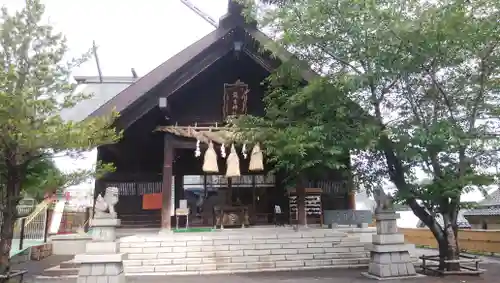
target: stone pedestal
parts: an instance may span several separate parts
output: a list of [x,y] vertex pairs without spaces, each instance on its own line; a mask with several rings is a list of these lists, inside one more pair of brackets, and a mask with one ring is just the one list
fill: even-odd
[[370,252],[370,260],[368,272],[362,272],[367,277],[380,280],[391,279],[413,278],[421,275],[416,273],[415,268],[411,260],[409,252],[412,248],[412,244],[405,244],[404,235],[398,232],[396,221],[400,215],[392,211],[387,212],[379,213],[375,215],[377,231],[377,234],[373,235],[372,243],[367,245],[367,248]]
[[92,228],[92,241],[86,244],[85,254],[80,254],[75,256],[74,262],[81,264],[78,276],[78,283],[125,283],[126,279],[123,270],[123,254],[119,253],[119,245],[116,241],[116,229],[120,224],[120,219],[92,219],[90,225]]

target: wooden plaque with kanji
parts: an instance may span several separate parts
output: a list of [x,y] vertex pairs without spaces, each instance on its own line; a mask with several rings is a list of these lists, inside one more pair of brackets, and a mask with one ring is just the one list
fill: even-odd
[[223,118],[224,120],[230,117],[247,114],[247,103],[249,90],[248,85],[239,80],[232,84],[224,84],[223,114]]

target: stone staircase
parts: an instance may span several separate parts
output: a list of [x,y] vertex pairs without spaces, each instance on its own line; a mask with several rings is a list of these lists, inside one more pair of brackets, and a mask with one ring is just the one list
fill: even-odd
[[359,237],[351,234],[324,229],[317,229],[305,230],[296,232],[289,228],[278,229],[274,228],[248,228],[202,233],[182,233],[166,235],[132,236],[120,239],[120,252],[128,254],[124,263],[126,275],[183,275],[228,273],[333,268],[345,268],[368,267],[369,255]]
[[44,276],[49,278],[66,277],[77,277],[80,265],[80,264],[73,262],[73,260],[68,260],[70,261],[65,261],[60,263],[60,265],[52,267],[49,268],[44,270],[43,274]]

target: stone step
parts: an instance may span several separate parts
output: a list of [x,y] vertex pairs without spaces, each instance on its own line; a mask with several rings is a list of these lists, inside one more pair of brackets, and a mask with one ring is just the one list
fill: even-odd
[[210,263],[183,263],[171,264],[170,261],[163,262],[159,260],[147,262],[140,266],[134,266],[126,265],[125,268],[126,275],[156,274],[177,275],[206,274],[229,273],[241,273],[261,271],[295,270],[308,269],[339,268],[346,268],[367,267],[369,258],[345,258],[343,259],[327,259],[285,260],[275,260],[248,262],[227,262],[217,259]]
[[77,263],[72,260],[68,260],[68,261],[61,262],[59,266],[61,267],[59,268],[78,268],[80,267],[80,263]]
[[[120,243],[132,243],[155,242],[186,242],[209,241],[220,242],[230,240],[238,240],[251,241],[255,243],[261,243],[267,240],[271,241],[279,239],[302,239],[307,238],[311,239],[328,238],[333,241],[338,241],[342,240],[347,241],[359,241],[359,237],[350,237],[347,233],[333,232],[328,230],[317,232],[292,232],[288,231],[284,233],[269,233],[269,231],[257,233],[253,232],[251,228],[247,234],[240,231],[231,233],[221,232],[215,232],[197,233],[194,235],[187,235],[190,233],[182,233],[167,235],[151,235],[142,237],[138,236],[133,236],[125,237],[120,239]],[[326,240],[317,240],[321,242]]]
[[192,235],[182,234],[135,236],[120,238],[120,252],[126,254],[124,265],[126,274],[180,274],[221,273],[308,269],[347,267],[368,267],[369,255],[359,237],[348,233],[317,229],[313,231],[302,231],[296,232],[284,229],[278,232],[274,230],[239,229],[233,231],[198,233]]
[[38,283],[45,282],[50,283],[61,282],[77,282],[78,275],[55,276],[54,276],[39,275],[35,276],[34,282]]
[[244,253],[240,253],[230,256],[226,254],[220,254],[217,257],[217,252],[214,253],[206,254],[198,253],[183,257],[176,254],[169,253],[161,254],[129,254],[128,259],[124,260],[124,265],[129,266],[164,264],[176,264],[181,263],[190,264],[188,263],[197,264],[206,263],[227,262],[249,262],[287,260],[303,260],[324,259],[328,260],[358,258],[368,258],[370,253],[364,252],[340,253],[319,253],[315,254],[311,253],[305,253],[301,254],[295,253],[268,254],[256,255],[244,255]]
[[[129,260],[165,259],[194,258],[205,258],[236,257],[257,256],[286,255],[305,254],[309,255],[326,254],[340,254],[337,256],[341,257],[346,254],[353,253],[361,253],[365,252],[364,247],[338,247],[316,248],[304,246],[293,246],[275,247],[271,249],[258,249],[254,247],[246,247],[226,246],[223,250],[221,246],[209,246],[192,250],[189,246],[182,250],[174,248],[170,248],[162,247],[155,250],[143,249],[143,251],[138,251],[134,253],[129,253],[125,256]],[[120,252],[124,253],[123,248]]]
[[173,240],[171,239],[159,241],[154,241],[120,242],[120,251],[123,253],[137,253],[160,252],[184,252],[191,251],[196,252],[220,250],[265,249],[294,249],[317,248],[340,248],[344,248],[342,252],[353,251],[348,248],[358,248],[358,250],[365,247],[365,243],[360,242],[359,238],[352,238],[348,237],[340,238],[323,237],[321,238],[297,238],[263,239],[250,239],[212,240]]
[[293,243],[289,244],[242,244],[220,245],[183,246],[172,246],[145,247],[139,244],[133,247],[127,248],[120,248],[120,252],[128,254],[130,259],[134,259],[132,255],[141,254],[145,255],[150,254],[170,254],[174,257],[190,257],[213,256],[235,256],[252,255],[253,252],[256,255],[277,254],[332,253],[362,252],[366,250],[364,244],[348,245],[337,245],[330,243]]
[[77,267],[67,268],[63,268],[60,266],[54,266],[43,271],[43,275],[49,277],[58,277],[74,275],[78,275],[79,268]]

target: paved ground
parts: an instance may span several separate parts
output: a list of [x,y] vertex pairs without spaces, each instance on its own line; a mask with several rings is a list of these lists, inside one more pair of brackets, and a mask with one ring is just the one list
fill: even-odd
[[[327,270],[303,271],[281,272],[268,272],[241,274],[225,275],[212,275],[203,277],[203,283],[218,283],[222,282],[235,283],[331,283],[360,283],[377,282],[377,281],[365,278],[359,273],[365,269],[352,269],[348,270],[332,269]],[[389,283],[450,283],[497,282],[500,275],[500,265],[496,264],[483,265],[489,271],[480,277],[461,277],[453,276],[441,278],[431,277],[426,277],[414,279],[396,280],[390,280]],[[171,283],[200,283],[200,276],[179,276],[171,277],[151,277],[129,278],[128,283],[137,283],[141,282],[156,283],[170,282]]]
[[[23,242],[23,250],[29,247],[42,244],[43,243],[43,239],[41,240],[25,239]],[[10,256],[12,256],[20,252],[19,247],[19,239],[13,239],[12,242],[11,246],[12,246],[10,253]]]
[[[165,282],[176,283],[199,283],[202,277],[205,283],[235,282],[240,283],[319,283],[352,283],[375,282],[376,281],[365,278],[359,273],[365,269],[352,269],[348,270],[336,269],[329,270],[304,271],[282,272],[268,272],[224,275],[186,276],[169,276],[168,278],[163,276],[137,277],[129,277],[127,283],[161,283]],[[441,278],[429,277],[401,280],[391,280],[390,283],[450,283],[499,282],[500,274],[500,259],[485,257],[483,267],[488,271],[480,277],[473,277],[465,276],[461,277],[453,276]],[[25,282],[29,283],[40,282],[49,282],[48,280],[40,281],[36,281],[35,276],[40,274],[48,267],[57,265],[61,262],[73,258],[70,256],[53,256],[38,262],[34,261],[22,264],[14,267],[28,270]],[[63,283],[75,283],[77,279],[68,279],[64,280],[50,280],[50,282]]]
[[[40,261],[29,261],[24,263],[13,265],[11,269],[21,269],[29,271],[25,276],[25,282],[27,283],[36,282],[33,281],[35,276],[42,274],[45,269],[58,265],[64,261],[70,260],[75,256],[54,256],[54,255]],[[67,283],[72,282],[71,280]]]

